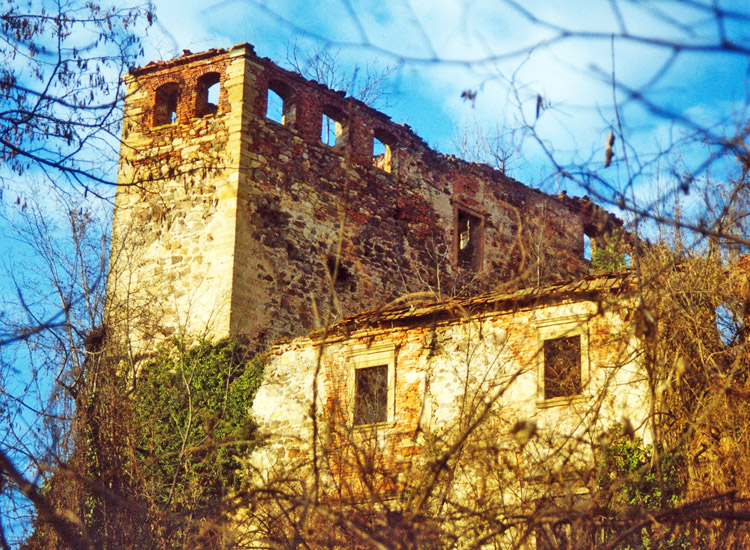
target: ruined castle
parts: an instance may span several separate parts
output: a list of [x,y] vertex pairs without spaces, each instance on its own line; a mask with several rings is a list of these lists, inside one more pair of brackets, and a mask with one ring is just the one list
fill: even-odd
[[169,62],[152,63],[133,71],[128,79],[113,236],[110,303],[126,303],[128,323],[143,332],[137,339],[160,338],[173,333],[219,336],[242,334],[260,345],[303,334],[338,318],[384,306],[411,293],[430,293],[433,299],[568,280],[588,273],[588,262],[584,257],[584,234],[592,238],[592,246],[621,223],[588,200],[542,193],[484,165],[467,162],[432,151],[409,127],[392,122],[387,116],[346,95],[306,79],[256,55],[251,45],[241,44],[229,49],[184,55]]
[[[256,55],[251,45],[241,44],[226,50],[211,50],[137,68],[128,79],[113,236],[109,297],[110,323],[139,355],[171,335],[193,338],[239,335],[265,354],[265,377],[252,408],[267,444],[254,457],[264,483],[287,479],[285,472],[304,471],[351,504],[367,490],[381,508],[401,513],[416,502],[393,495],[419,495],[443,445],[476,444],[467,463],[444,490],[456,492],[451,498],[482,503],[500,499],[507,515],[527,509],[518,480],[545,478],[570,481],[568,472],[591,458],[592,445],[579,446],[627,414],[638,427],[646,415],[648,397],[638,365],[638,343],[623,314],[633,286],[626,275],[588,276],[589,262],[584,256],[585,235],[595,249],[622,225],[586,197],[552,196],[527,186],[494,169],[434,152],[409,128],[345,94],[306,79]],[[463,430],[478,418],[487,420],[468,440]],[[571,480],[576,495],[588,491],[585,480]],[[545,487],[573,494],[558,481]],[[526,444],[538,432],[539,445]]]

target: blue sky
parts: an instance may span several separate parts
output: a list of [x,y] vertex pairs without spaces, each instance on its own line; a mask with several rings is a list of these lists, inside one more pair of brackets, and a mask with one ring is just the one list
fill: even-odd
[[[692,130],[627,98],[627,89],[643,90],[658,109],[675,113],[711,127],[746,118],[745,101],[748,91],[748,60],[747,56],[682,52],[672,59],[674,50],[617,38],[612,45],[607,35],[625,30],[634,36],[697,45],[714,44],[719,31],[707,12],[668,1],[650,2],[646,8],[631,2],[620,2],[616,11],[610,1],[548,0],[509,2],[498,0],[323,0],[313,3],[300,0],[223,0],[212,2],[157,0],[158,26],[150,32],[148,56],[169,59],[187,48],[196,51],[248,41],[263,55],[283,64],[287,47],[296,40],[304,47],[326,46],[338,52],[344,66],[397,63],[400,68],[388,84],[393,93],[389,105],[382,109],[397,122],[408,123],[432,146],[445,153],[456,153],[456,129],[473,124],[511,128],[533,123],[540,141],[556,153],[560,162],[602,163],[604,139],[616,124],[611,83],[614,47],[614,71],[623,88],[616,93],[621,119],[632,150],[644,163]],[[533,184],[551,171],[538,146],[528,139],[523,145],[521,168],[514,175]],[[750,44],[750,20],[743,25],[727,23],[726,35],[730,43]],[[599,34],[593,37],[559,39],[560,29]],[[682,162],[695,166],[699,161],[693,149],[682,151]],[[463,89],[479,91],[474,103],[460,99]],[[541,96],[547,109],[535,120],[536,96]],[[744,3],[726,2],[724,7],[739,10]],[[650,82],[670,62],[660,79]],[[616,163],[613,173],[623,167]]]
[[[512,176],[555,193],[564,188],[571,194],[582,195],[588,191],[557,177],[545,148],[562,167],[594,169],[602,181],[595,190],[611,200],[619,191],[642,207],[652,207],[654,198],[671,194],[678,183],[671,172],[695,171],[716,149],[692,140],[701,128],[714,136],[734,137],[737,126],[748,120],[748,65],[748,54],[696,50],[716,43],[722,31],[730,48],[750,46],[750,18],[725,19],[723,31],[709,13],[693,6],[712,5],[714,0],[651,0],[647,2],[591,0],[196,0],[155,0],[158,22],[144,38],[146,53],[143,62],[174,58],[187,48],[195,52],[249,41],[259,53],[283,65],[288,47],[297,41],[302,48],[327,47],[338,53],[344,72],[356,65],[398,65],[386,86],[392,92],[389,105],[380,108],[398,123],[407,123],[433,147],[444,153],[458,153],[457,140],[462,128],[477,125],[486,128],[532,128],[535,134],[519,141]],[[33,278],[39,258],[30,247],[13,240],[13,228],[0,219],[0,285],[4,298],[0,314],[11,315],[15,291],[7,273],[21,278],[26,267],[33,294],[43,310],[54,310],[53,293]],[[40,211],[64,228],[64,215],[55,220],[55,213],[86,201],[79,189],[64,190],[60,196],[42,191],[37,195]],[[611,129],[619,130],[613,106],[616,98],[630,165],[626,166],[619,136],[614,165],[604,170],[604,143]],[[20,178],[3,184],[6,213],[27,203],[28,181]],[[21,355],[12,357],[14,384],[27,384],[31,360]],[[720,7],[750,13],[750,1],[715,0]],[[702,208],[696,192],[685,199],[685,210]],[[108,202],[92,204],[91,194],[85,207],[110,210]],[[680,51],[658,44],[659,40],[687,45]],[[461,96],[466,89],[478,92],[474,102],[465,101]],[[711,165],[709,175],[721,178],[723,166]],[[643,92],[646,101],[630,99],[628,90]],[[620,85],[613,97],[611,78],[613,69]],[[609,33],[628,34],[642,40],[618,37],[612,43]],[[564,28],[586,36],[560,36]],[[537,98],[542,98],[544,109],[536,116]],[[706,178],[705,170],[695,176]]]
[[[734,136],[738,124],[748,120],[748,54],[689,51],[717,43],[720,28],[709,12],[692,7],[711,0],[662,0],[649,3],[569,0],[347,0],[156,0],[157,22],[144,37],[145,54],[142,63],[179,56],[185,48],[195,52],[246,42],[254,43],[257,53],[284,65],[288,48],[296,41],[304,50],[325,46],[340,57],[343,72],[359,66],[398,66],[385,85],[391,93],[388,105],[379,107],[397,123],[407,123],[435,149],[445,153],[460,153],[457,143],[463,128],[526,130],[517,141],[511,176],[555,194],[563,189],[574,195],[597,193],[613,202],[604,205],[629,219],[616,205],[618,192],[641,208],[653,208],[655,197],[674,196],[678,182],[674,175],[697,169],[716,149],[694,140],[700,128],[715,136]],[[26,260],[29,253],[12,240],[13,228],[0,222],[2,272],[20,272],[16,266],[34,266]],[[3,183],[4,198],[9,212],[27,202],[29,177]],[[615,96],[627,148],[628,164],[618,134],[615,162],[604,170],[604,143],[611,129],[620,134],[614,107]],[[726,19],[724,33],[729,46],[747,47],[750,42],[750,16],[738,24]],[[600,183],[586,190],[555,172],[550,156],[565,170],[595,170]],[[62,202],[44,191],[36,198],[52,219]],[[702,208],[697,192],[684,199],[683,212]],[[10,301],[14,293],[6,275],[0,272],[0,285]],[[725,8],[750,10],[750,3],[726,2]],[[688,46],[680,52],[655,42],[659,40]],[[722,178],[721,166],[711,165],[709,176]],[[465,89],[476,92],[476,101],[461,99]],[[629,90],[641,92],[646,101],[629,99]],[[614,69],[619,87],[613,96],[611,76]],[[117,144],[113,143],[109,165],[114,167]],[[81,189],[66,189],[77,202]],[[536,106],[540,97],[544,106],[537,119]],[[115,188],[107,187],[102,192],[111,197]],[[695,176],[705,179],[708,172],[702,171]],[[469,144],[476,135],[469,130]],[[580,37],[562,32],[585,33]],[[612,42],[610,33],[621,35]]]

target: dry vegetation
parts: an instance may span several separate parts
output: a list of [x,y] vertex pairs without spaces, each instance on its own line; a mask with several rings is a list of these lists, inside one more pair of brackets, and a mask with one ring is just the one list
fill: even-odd
[[[92,331],[102,315],[67,315],[85,304],[102,304],[101,288],[89,283],[104,276],[98,270],[87,271],[69,290],[57,280],[64,315],[45,321],[26,303],[25,324],[11,326],[0,335],[0,343],[28,342],[30,351],[46,346],[49,354],[39,368],[58,383],[51,402],[43,393],[3,394],[0,410],[9,424],[20,405],[38,412],[40,437],[30,445],[21,433],[3,439],[0,448],[0,487],[3,509],[37,521],[25,548],[378,548],[561,548],[747,548],[750,544],[750,354],[746,322],[750,313],[750,264],[747,260],[748,166],[747,127],[740,125],[732,136],[710,141],[727,172],[718,184],[703,174],[676,177],[657,211],[643,209],[619,192],[600,192],[607,180],[584,165],[575,171],[554,163],[558,171],[593,196],[617,205],[632,215],[634,232],[650,225],[662,233],[658,243],[631,248],[633,292],[622,304],[640,342],[640,356],[652,408],[638,434],[648,434],[648,444],[634,436],[628,422],[604,432],[594,423],[573,438],[553,438],[519,419],[497,414],[498,403],[513,380],[493,386],[467,384],[462,412],[440,431],[416,434],[424,451],[398,467],[397,477],[377,433],[352,430],[345,413],[331,415],[319,427],[316,409],[312,408],[312,450],[280,471],[258,471],[248,457],[251,450],[263,445],[243,409],[254,395],[263,357],[244,357],[239,342],[203,343],[194,348],[178,339],[145,367],[135,364],[101,331]],[[697,220],[679,214],[678,199],[686,189],[702,199]],[[5,144],[0,154],[23,172],[30,164]],[[90,243],[78,232],[74,256],[91,258]],[[1,382],[8,384],[13,367],[3,358]],[[0,522],[2,547],[10,548],[5,524]],[[706,8],[708,15],[720,19],[732,15]],[[57,162],[75,181],[78,170]],[[699,138],[707,141],[714,135],[706,128]],[[472,336],[467,336],[466,347],[477,345]],[[738,46],[731,55],[749,55]],[[11,86],[4,69],[2,86]],[[132,376],[138,369],[148,381]]]

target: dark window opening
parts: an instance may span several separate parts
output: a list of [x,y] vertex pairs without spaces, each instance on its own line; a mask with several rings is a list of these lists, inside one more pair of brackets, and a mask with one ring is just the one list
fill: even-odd
[[343,122],[344,118],[342,112],[330,107],[323,111],[321,129],[321,142],[326,145],[336,148],[343,146],[345,139],[345,128]]
[[296,109],[292,100],[293,94],[292,89],[287,85],[280,81],[271,81],[268,86],[266,113],[266,118],[283,125],[290,125],[294,123],[296,115]]
[[457,262],[460,267],[476,269],[480,267],[481,263],[482,241],[483,226],[481,218],[461,209],[457,211],[455,234],[457,255]]
[[196,115],[200,117],[208,115],[216,115],[218,108],[220,89],[220,74],[212,72],[199,77],[196,101]]
[[176,123],[177,121],[177,110],[179,99],[179,86],[175,83],[169,83],[163,85],[156,90],[155,97],[155,102],[153,114],[153,126],[159,126]]
[[353,424],[358,425],[387,422],[388,388],[388,364],[364,368],[355,369],[355,388]]
[[581,335],[545,340],[543,348],[544,380],[544,399],[573,396],[581,393]]
[[388,173],[391,173],[393,168],[393,157],[392,144],[395,142],[391,136],[384,132],[376,130],[373,139],[373,165],[378,168]]
[[337,289],[344,290],[356,291],[356,282],[353,275],[347,267],[340,260],[336,266],[336,258],[333,256],[329,256],[326,262],[327,269],[330,277]]

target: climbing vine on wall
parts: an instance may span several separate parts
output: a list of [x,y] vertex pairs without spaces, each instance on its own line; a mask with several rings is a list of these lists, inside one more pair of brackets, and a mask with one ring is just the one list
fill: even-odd
[[238,483],[238,458],[247,454],[254,444],[255,427],[249,412],[253,397],[261,381],[263,369],[259,359],[251,358],[234,340],[225,340],[218,343],[202,342],[192,348],[177,340],[161,347],[155,358],[143,367],[135,387],[133,404],[136,451],[142,464],[143,486],[146,498],[156,507],[169,512],[169,519],[163,522],[163,529],[174,532],[176,520],[183,540],[172,540],[179,546],[188,541],[191,531],[216,531],[217,507]]

